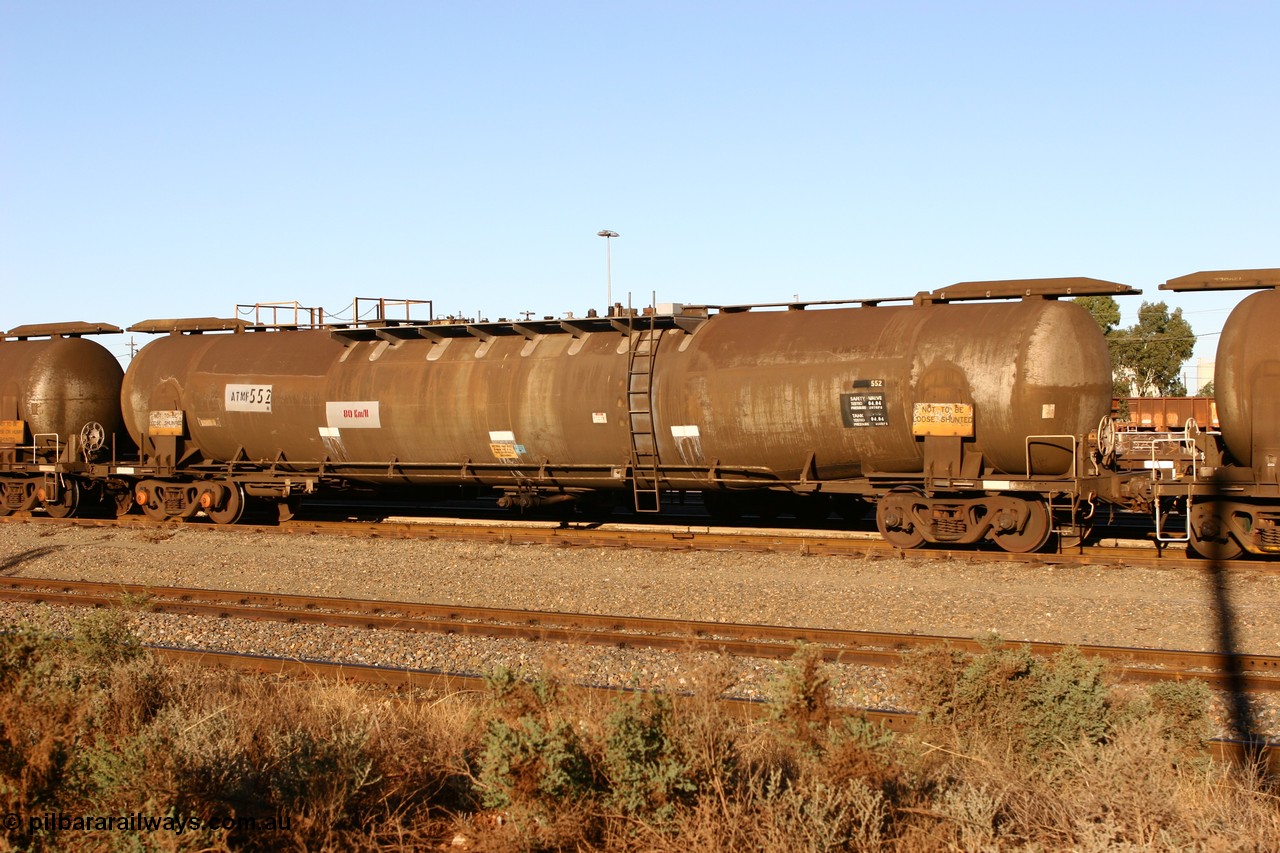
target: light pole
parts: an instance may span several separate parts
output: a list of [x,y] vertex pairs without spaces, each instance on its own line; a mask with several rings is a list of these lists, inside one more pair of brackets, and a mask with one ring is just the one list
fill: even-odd
[[620,236],[617,232],[607,229],[597,231],[597,236],[604,237],[606,241],[607,275],[607,303],[606,316],[611,316],[613,306],[611,284],[611,239]]

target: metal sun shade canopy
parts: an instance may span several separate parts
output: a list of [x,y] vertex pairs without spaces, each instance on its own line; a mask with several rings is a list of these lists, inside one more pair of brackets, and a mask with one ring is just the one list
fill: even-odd
[[[626,332],[634,325],[678,325],[689,331],[706,320],[712,311],[738,313],[765,308],[784,308],[790,311],[801,311],[813,306],[828,307],[855,305],[874,307],[887,302],[943,303],[956,301],[1002,300],[1029,298],[1053,299],[1101,295],[1139,295],[1141,291],[1125,284],[1085,277],[1051,278],[961,282],[939,289],[910,296],[734,304],[676,305],[671,314],[659,313],[632,318],[631,324],[618,317],[563,319],[559,320],[487,322],[395,321],[359,324],[353,328],[345,324],[328,324],[334,336],[353,340],[426,338],[435,340],[469,336],[484,339],[511,334],[522,335],[527,338],[558,332],[566,332],[577,335],[606,330]],[[130,326],[129,332],[196,334],[219,331],[243,332],[248,330],[275,328],[269,325],[255,326],[238,319],[211,318],[150,319]]]
[[935,301],[998,299],[1010,299],[1026,297],[1052,298],[1109,295],[1136,295],[1142,292],[1125,284],[1084,277],[1055,278],[962,282],[934,291],[926,296]]
[[944,303],[955,301],[1002,300],[1026,298],[1040,298],[1051,299],[1101,295],[1139,295],[1141,291],[1125,284],[1085,277],[1052,278],[961,282],[929,292],[923,292],[910,296],[801,301],[731,305],[714,304],[704,305],[685,305],[685,309],[714,309],[726,313],[738,313],[758,308],[785,308],[790,311],[803,310],[812,306],[842,306],[856,304],[865,307],[872,307],[891,302]]
[[183,333],[198,334],[206,332],[223,331],[244,332],[249,325],[245,320],[207,317],[199,318],[156,319],[142,321],[129,327],[127,331],[152,334],[175,333]]
[[60,337],[78,337],[97,334],[114,334],[123,332],[119,327],[108,324],[74,321],[72,322],[22,325],[6,332],[5,337],[22,340],[30,338],[45,337],[53,338]]
[[1208,271],[1202,271],[1171,279],[1158,288],[1162,290],[1181,292],[1212,290],[1234,290],[1280,288],[1280,269],[1267,269]]

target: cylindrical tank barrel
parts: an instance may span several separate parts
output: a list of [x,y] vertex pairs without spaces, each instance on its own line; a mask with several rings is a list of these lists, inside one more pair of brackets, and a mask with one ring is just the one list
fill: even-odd
[[[873,472],[920,472],[925,458],[917,428],[928,412],[960,404],[972,407],[972,443],[996,470],[1012,474],[1027,473],[1028,435],[1085,436],[1109,410],[1110,364],[1104,339],[1095,321],[1080,306],[1064,302],[1032,300],[1021,302],[878,307],[809,311],[731,313],[717,316],[690,340],[680,358],[665,360],[659,420],[679,435],[663,435],[670,449],[663,456],[693,462],[768,466],[784,477],[799,477],[810,456],[821,478],[851,477]],[[1032,468],[1036,473],[1063,474],[1071,467],[1070,439],[1033,443]]]
[[1280,333],[1280,291],[1272,289],[1255,292],[1241,301],[1229,316],[1219,339],[1216,357],[1214,387],[1223,439],[1235,461],[1246,467],[1267,467],[1269,456],[1272,476],[1280,456]]
[[[969,439],[994,469],[1013,474],[1027,471],[1027,435],[1084,436],[1109,409],[1110,370],[1105,341],[1088,312],[1070,303],[1031,299],[1023,302],[716,313],[691,332],[674,326],[659,332],[651,367],[645,355],[630,357],[639,335],[606,330],[525,334],[513,326],[494,325],[482,334],[412,336],[404,331],[364,340],[310,330],[164,337],[146,346],[131,363],[122,394],[128,427],[138,440],[155,411],[181,410],[189,439],[210,459],[271,459],[293,464],[349,462],[454,465],[479,462],[595,468],[622,467],[630,463],[636,433],[655,443],[668,485],[698,489],[723,468],[758,469],[767,477],[829,479],[856,477],[866,472],[920,472],[924,462],[920,406],[963,420],[969,406]],[[1031,466],[1037,474],[1062,474],[1070,468],[1070,438],[1035,444]],[[560,485],[578,485],[571,472],[555,475]]]
[[621,334],[547,335],[535,341],[510,332],[487,340],[466,336],[433,342],[426,339],[353,341],[332,336],[328,331],[297,331],[164,337],[145,346],[130,365],[122,395],[128,425],[136,440],[147,428],[151,411],[181,409],[189,438],[210,459],[230,459],[242,452],[248,459],[283,459],[285,463],[330,462],[457,464],[467,459],[478,462],[549,460],[557,464],[623,465],[628,457],[626,403],[622,388],[627,369],[625,338]]
[[103,428],[105,440],[122,429],[119,399],[123,371],[117,359],[99,343],[76,337],[54,337],[49,339],[0,341],[0,419],[23,420],[32,437],[55,435],[63,446],[74,436],[78,437],[86,424],[97,423]]

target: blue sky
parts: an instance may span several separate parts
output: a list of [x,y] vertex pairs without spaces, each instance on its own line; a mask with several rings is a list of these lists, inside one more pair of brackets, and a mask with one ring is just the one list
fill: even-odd
[[[293,300],[343,315],[354,296],[431,299],[437,313],[488,317],[583,312],[606,302],[605,228],[612,229],[612,291],[619,300],[725,303],[896,296],[967,280],[1082,275],[1128,283],[1184,309],[1209,357],[1237,293],[1198,297],[1160,293],[1159,282],[1200,269],[1280,267],[1278,4],[1259,2],[645,2],[626,4],[551,2],[89,2],[0,0],[0,328],[65,319],[128,324],[152,317],[229,316],[235,304]],[[1124,325],[1134,322],[1142,296],[1123,301]]]

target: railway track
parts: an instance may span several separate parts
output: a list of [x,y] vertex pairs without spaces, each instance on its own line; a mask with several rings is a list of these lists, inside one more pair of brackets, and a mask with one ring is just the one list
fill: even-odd
[[[902,558],[949,561],[1034,563],[1060,565],[1121,566],[1152,568],[1205,568],[1209,563],[1188,557],[1181,548],[1157,548],[1149,541],[1114,539],[1057,553],[1016,554],[997,549],[914,549],[908,552],[890,546],[875,533],[859,531],[746,527],[723,527],[700,524],[587,523],[526,520],[485,520],[393,517],[379,521],[359,520],[332,521],[293,520],[276,524],[226,526],[188,522],[158,521],[141,516],[127,516],[119,519],[59,518],[17,514],[0,518],[0,522],[145,529],[185,529],[215,534],[252,531],[256,534],[299,535],[327,535],[397,539],[425,539],[566,547],[629,548],[661,550],[716,550],[832,556]],[[1219,564],[1226,568],[1268,572],[1280,570],[1280,561],[1234,560]]]
[[[395,630],[688,651],[712,651],[747,657],[783,659],[794,656],[798,643],[807,643],[827,660],[846,665],[891,668],[901,664],[908,650],[943,644],[962,651],[978,652],[988,647],[967,638],[577,614],[213,590],[22,578],[0,578],[0,599],[82,607],[130,606],[151,612],[300,623],[369,630]],[[344,679],[397,688],[421,688],[436,692],[484,690],[484,679],[477,674],[154,646],[150,648],[165,659],[252,672]],[[1198,678],[1219,691],[1231,687],[1230,665],[1242,671],[1233,688],[1261,694],[1280,690],[1280,657],[1251,655],[1234,660],[1212,653],[1083,645],[1082,653],[1107,659],[1119,679],[1144,682]],[[1280,747],[1252,748],[1228,741],[1215,741],[1210,747],[1219,758],[1265,762],[1270,772],[1280,772]],[[850,708],[893,731],[909,730],[915,717],[908,712]],[[764,708],[758,700],[726,700],[729,713],[745,716],[757,714]],[[1066,646],[1047,643],[1006,643],[1029,646],[1035,654],[1052,655]],[[618,693],[623,688],[586,686],[605,693]]]
[[[486,689],[485,678],[473,675],[369,665],[286,659],[255,655],[149,646],[153,653],[170,662],[261,674],[349,681],[396,689],[413,688],[429,691],[434,694],[467,691],[479,692]],[[1280,745],[1248,743],[1225,739],[1212,739],[1207,744],[1208,751],[1216,760],[1233,762],[1259,768],[1269,776],[1280,775]],[[850,709],[850,713],[861,715],[870,722],[897,733],[909,732],[914,726],[915,716],[912,712],[871,709]],[[722,697],[721,706],[734,718],[753,718],[765,713],[767,706],[758,701]],[[631,692],[623,688],[586,686],[591,690],[608,695],[621,695]],[[677,702],[685,701],[686,696],[671,697]]]
[[[321,625],[327,627],[401,631],[690,652],[707,652],[776,660],[791,659],[803,643],[829,662],[856,666],[895,667],[913,650],[941,646],[978,654],[991,646],[972,639],[957,637],[523,610],[234,591],[24,578],[0,578],[0,599],[89,608],[127,605],[155,613]],[[1107,660],[1118,678],[1134,682],[1201,679],[1214,689],[1242,689],[1259,693],[1280,691],[1280,656],[1246,655],[1231,657],[1222,653],[1087,645],[1075,646],[1082,654]],[[1051,656],[1068,648],[1061,644],[1009,640],[1004,646],[1029,647],[1035,655]]]

